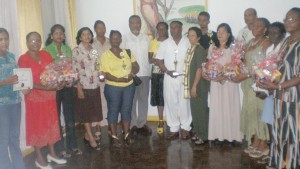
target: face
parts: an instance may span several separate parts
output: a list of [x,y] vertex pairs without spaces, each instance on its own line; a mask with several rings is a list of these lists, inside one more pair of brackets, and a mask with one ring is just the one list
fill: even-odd
[[191,45],[196,45],[194,44],[198,43],[199,39],[200,41],[200,36],[199,38],[194,30],[190,30],[188,33],[188,38]]
[[141,20],[138,18],[135,17],[131,19],[129,25],[130,29],[133,34],[138,35],[141,29]]
[[181,25],[177,23],[174,23],[170,25],[170,32],[172,37],[175,38],[180,37],[182,33],[182,26]]
[[167,29],[163,24],[159,24],[161,25],[158,25],[157,31],[158,37],[167,37],[167,32],[168,34]]
[[117,33],[113,33],[110,39],[111,46],[114,47],[119,47],[122,41],[122,40],[121,36]]
[[217,32],[217,36],[219,41],[224,43],[227,42],[230,35],[226,29],[225,27],[220,27]]
[[9,37],[7,33],[3,32],[1,33],[0,34],[0,51],[2,52],[6,52],[8,50],[9,46]]
[[247,25],[252,24],[257,17],[256,16],[254,13],[255,12],[251,9],[247,9],[244,13],[244,18],[245,22]]
[[198,23],[201,29],[205,29],[208,28],[208,25],[210,22],[207,16],[200,15],[199,17],[198,15]]
[[95,28],[95,31],[98,37],[99,35],[100,37],[104,36],[106,32],[106,28],[104,24],[100,23],[98,24],[97,24]]
[[254,22],[252,30],[252,33],[254,36],[255,37],[263,36],[264,34],[267,30],[266,26],[264,25],[263,21],[262,21],[258,19],[257,18]]
[[273,45],[274,43],[276,44],[278,43],[283,39],[284,35],[283,35],[278,27],[270,27],[268,33],[269,39]]
[[297,12],[289,11],[287,14],[285,19],[284,20],[284,25],[287,32],[292,33],[296,31],[300,31],[300,18],[299,14],[295,13]]
[[27,41],[27,46],[28,50],[34,52],[38,52],[40,50],[41,46],[41,37],[40,35],[36,33],[32,33],[29,37]]
[[80,39],[82,43],[90,43],[91,39],[92,41],[92,36],[89,30],[84,30],[81,34]]
[[58,28],[56,29],[55,30],[52,35],[53,41],[56,43],[62,43],[65,39],[65,35],[62,29]]

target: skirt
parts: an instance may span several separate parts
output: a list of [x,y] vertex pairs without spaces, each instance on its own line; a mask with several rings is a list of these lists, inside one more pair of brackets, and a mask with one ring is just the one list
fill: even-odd
[[151,80],[151,97],[150,104],[153,106],[164,106],[163,89],[164,74],[154,74],[153,72]]
[[77,96],[76,99],[75,111],[76,113],[76,121],[82,123],[87,123],[98,122],[102,120],[103,120],[102,109],[101,103],[100,88],[95,88],[97,89],[83,89],[84,94],[85,98],[83,99],[79,99]]

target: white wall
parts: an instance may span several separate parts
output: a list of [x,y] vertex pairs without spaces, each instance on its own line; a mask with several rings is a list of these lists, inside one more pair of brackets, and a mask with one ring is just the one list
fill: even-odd
[[[251,7],[256,9],[259,17],[265,17],[271,21],[269,22],[282,21],[283,20],[287,11],[293,7],[300,7],[300,0],[208,0],[208,11],[211,15],[211,19],[210,28],[215,31],[217,27],[220,23],[224,22],[228,23],[231,27],[234,35],[236,35],[241,28],[245,26],[243,17],[245,9]],[[77,7],[78,27],[89,26],[93,31],[93,25],[96,20],[100,19],[106,23],[107,31],[107,36],[112,29],[121,31],[122,34],[129,32],[128,21],[129,16],[133,14],[133,0],[77,0]],[[150,107],[149,111],[149,115],[157,115],[157,111],[154,107]]]

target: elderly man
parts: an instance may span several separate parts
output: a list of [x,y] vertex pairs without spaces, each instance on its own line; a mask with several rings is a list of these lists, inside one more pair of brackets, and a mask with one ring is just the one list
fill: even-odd
[[168,138],[171,139],[175,139],[179,138],[179,132],[181,128],[182,134],[181,133],[182,139],[187,139],[190,137],[189,132],[191,129],[190,125],[192,121],[192,118],[190,108],[190,104],[189,99],[184,99],[184,95],[183,76],[179,76],[183,73],[184,62],[186,53],[189,46],[189,42],[186,36],[182,36],[182,23],[178,21],[172,21],[170,25],[170,29],[171,37],[161,43],[157,53],[158,64],[162,72],[164,72],[167,74],[164,79],[164,94],[165,108],[167,124],[170,128],[171,134]]
[[249,8],[245,10],[244,14],[244,18],[246,25],[245,27],[240,30],[238,34],[237,39],[243,42],[244,45],[248,43],[254,37],[252,33],[253,24],[255,20],[257,17],[257,13],[255,9],[253,8]]
[[151,68],[148,59],[148,49],[150,41],[147,35],[140,33],[141,27],[141,18],[137,15],[132,15],[129,19],[129,25],[131,33],[126,34],[123,38],[122,47],[126,49],[130,49],[134,55],[140,67],[140,69],[137,75],[142,81],[141,85],[137,86],[136,89],[134,98],[133,102],[131,127],[132,133],[138,132],[146,135],[152,133],[151,129],[146,125],[147,120],[148,108],[149,85],[151,72]]

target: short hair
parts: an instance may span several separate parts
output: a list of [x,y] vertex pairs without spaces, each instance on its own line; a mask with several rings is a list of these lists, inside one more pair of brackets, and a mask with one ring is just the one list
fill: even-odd
[[131,15],[129,18],[129,25],[131,21],[131,20],[136,18],[137,19],[141,22],[141,20],[140,16],[136,15]]
[[109,36],[110,40],[112,38],[113,34],[117,34],[120,35],[121,39],[122,37],[122,33],[121,35],[120,31],[116,30],[111,30]]
[[205,16],[209,19],[207,20],[210,20],[210,14],[208,12],[204,11],[200,12],[198,16]]
[[257,12],[255,8],[249,8],[245,10],[252,10],[254,15],[257,16]]
[[157,22],[156,29],[158,29],[159,25],[161,25],[166,26],[164,27],[168,30],[169,27],[167,23],[162,21],[158,23]]
[[26,41],[28,41],[31,35],[36,34],[41,38],[41,36],[38,32],[34,31],[33,32],[29,32],[26,36]]
[[93,43],[93,33],[89,27],[85,27],[81,28],[77,33],[76,40],[76,42],[78,46],[81,42],[80,37],[81,36],[83,31],[88,30],[90,33],[92,37],[90,43]]
[[[65,33],[65,29],[62,25],[58,24],[56,24],[52,26],[50,30],[50,34],[49,32],[48,37],[45,43],[45,46],[47,46],[51,44],[53,40],[52,37],[52,36],[56,29],[61,29],[63,33]],[[65,44],[65,40],[64,39],[62,43]]]
[[290,11],[293,12],[297,13],[300,18],[300,8],[298,7],[294,7],[289,10],[290,13]]
[[8,36],[9,38],[9,35],[8,31],[4,28],[0,27],[0,33],[6,33]]
[[171,22],[170,25],[175,24],[179,24],[177,25],[183,26],[183,23],[177,20],[175,20]]
[[105,27],[105,23],[103,21],[99,20],[97,20],[96,22],[95,20],[94,26],[94,30],[98,24],[103,24]]
[[281,34],[285,34],[286,32],[285,28],[283,23],[279,22],[273,22],[273,23],[269,25],[268,29],[272,28],[270,27],[274,28],[278,28],[279,29]]
[[200,28],[196,27],[192,27],[188,29],[188,32],[192,30],[196,32],[197,37],[201,37],[202,36],[202,32],[201,32]]
[[[227,49],[230,45],[234,40],[234,39],[231,28],[227,23],[222,23],[218,26],[217,31],[222,27],[224,27],[226,30],[230,35],[226,43],[226,47]],[[220,46],[220,41],[217,39],[215,43],[215,46],[219,48]]]

